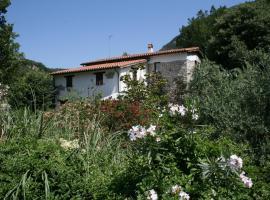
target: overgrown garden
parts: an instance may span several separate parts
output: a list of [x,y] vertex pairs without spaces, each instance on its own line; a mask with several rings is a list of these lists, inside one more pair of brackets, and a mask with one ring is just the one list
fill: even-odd
[[[58,109],[51,109],[49,104],[51,87],[41,87],[49,84],[49,79],[40,82],[41,74],[33,72],[23,76],[23,85],[14,87],[17,82],[1,80],[0,91],[0,199],[146,199],[150,200],[165,199],[244,199],[270,199],[270,145],[269,140],[270,118],[270,60],[268,44],[269,35],[268,31],[261,31],[257,39],[265,48],[260,46],[244,48],[234,46],[242,56],[232,58],[231,50],[222,52],[228,62],[219,62],[206,54],[210,40],[200,44],[206,55],[196,69],[192,81],[181,95],[173,101],[166,93],[166,82],[159,73],[149,74],[145,82],[134,80],[127,76],[123,78],[129,89],[116,100],[102,100],[97,97],[70,100]],[[235,7],[233,11],[222,8],[219,20],[206,16],[191,20],[189,27],[195,27],[202,21],[218,26],[226,27],[232,14],[253,11],[252,15],[245,15],[245,23],[248,17],[254,18],[259,12],[254,11],[270,5],[265,1],[261,0]],[[29,94],[28,98],[23,95],[19,98],[12,98],[13,88],[17,89],[17,96],[32,80],[36,80],[29,91],[22,94]],[[0,77],[4,77],[9,70],[3,70],[6,65],[1,59]],[[252,29],[244,28],[246,34],[256,34]],[[238,27],[239,23],[229,25],[229,27]],[[21,104],[11,104],[15,100]],[[245,44],[239,35],[238,40]],[[232,35],[242,34],[234,31]],[[1,14],[5,11],[0,6]],[[182,34],[189,29],[182,29]],[[217,11],[212,10],[216,17]],[[262,15],[257,21],[263,20]],[[2,21],[2,27],[7,25]],[[0,29],[1,34],[6,29]],[[179,82],[179,88],[184,86]],[[34,96],[35,100],[28,102]],[[265,19],[270,15],[264,14]],[[37,92],[41,88],[43,92]]]

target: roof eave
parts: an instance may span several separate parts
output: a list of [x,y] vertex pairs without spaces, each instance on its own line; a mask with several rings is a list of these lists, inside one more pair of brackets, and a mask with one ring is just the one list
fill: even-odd
[[143,59],[140,61],[128,64],[123,66],[119,66],[119,65],[103,68],[95,69],[87,69],[83,70],[83,69],[79,71],[61,71],[50,73],[50,75],[54,76],[68,74],[76,73],[80,73],[92,71],[98,71],[107,70],[119,68],[124,68],[135,65],[145,63],[148,61],[144,59]]

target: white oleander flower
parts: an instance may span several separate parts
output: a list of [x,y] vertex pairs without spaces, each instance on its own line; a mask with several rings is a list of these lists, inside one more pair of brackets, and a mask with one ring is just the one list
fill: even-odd
[[154,136],[156,135],[155,129],[156,131],[156,126],[152,125],[147,129],[145,127],[138,125],[136,126],[132,126],[132,128],[128,131],[128,135],[131,141],[135,141],[135,140],[143,138],[149,134],[149,135]]
[[171,192],[172,194],[176,194],[180,192],[182,188],[180,188],[182,187],[178,185],[174,185],[173,187],[172,185]]
[[231,155],[229,160],[229,164],[232,169],[241,169],[243,165],[243,161],[242,158],[241,158],[236,155]]
[[179,195],[179,199],[182,200],[189,200],[190,198],[189,194],[185,193],[187,192],[181,191],[180,191]]
[[240,177],[241,181],[244,183],[245,187],[250,188],[253,186],[253,182],[252,182],[251,178],[250,178],[246,176],[245,177],[245,172],[242,172],[239,177]]
[[170,111],[169,109],[170,115],[176,115],[179,111],[179,106],[174,104],[169,104],[169,107]]
[[160,136],[159,138],[158,136],[156,139],[156,142],[160,142],[161,140]]
[[148,191],[148,194],[147,199],[150,200],[158,200],[158,196],[155,190],[153,189],[152,189]]
[[184,107],[184,105],[180,105],[180,106],[176,104],[169,104],[169,109],[170,109],[169,111],[170,115],[174,115],[179,114],[182,116],[186,116],[185,115],[187,111],[187,109],[188,108]]
[[137,138],[143,138],[147,135],[147,131],[146,131],[145,127],[140,126],[140,129],[138,133]]
[[151,136],[155,136],[156,135],[155,130],[156,130],[156,126],[152,125],[150,125],[150,126],[147,130],[147,131]]
[[182,105],[178,107],[179,112],[181,116],[185,116],[187,109]]
[[192,116],[193,121],[194,120],[198,120],[199,119],[199,115],[197,113],[193,113]]
[[147,134],[147,132],[145,128],[139,125],[135,126],[133,126],[128,132],[129,137],[131,141],[135,141],[136,139],[145,137]]

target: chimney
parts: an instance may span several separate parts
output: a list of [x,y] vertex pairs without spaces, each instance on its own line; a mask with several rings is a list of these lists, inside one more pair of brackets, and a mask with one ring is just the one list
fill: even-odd
[[148,46],[148,53],[150,53],[154,52],[153,48],[153,44],[151,43],[149,43]]

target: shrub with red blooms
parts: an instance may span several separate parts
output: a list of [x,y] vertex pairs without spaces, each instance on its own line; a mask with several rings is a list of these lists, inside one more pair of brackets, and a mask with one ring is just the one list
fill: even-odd
[[105,100],[101,102],[100,111],[106,116],[104,121],[105,125],[111,129],[112,130],[127,130],[131,128],[134,124],[138,124],[145,125],[149,122],[151,117],[153,113],[153,110],[144,107],[141,103],[137,102],[132,102],[125,100]]

